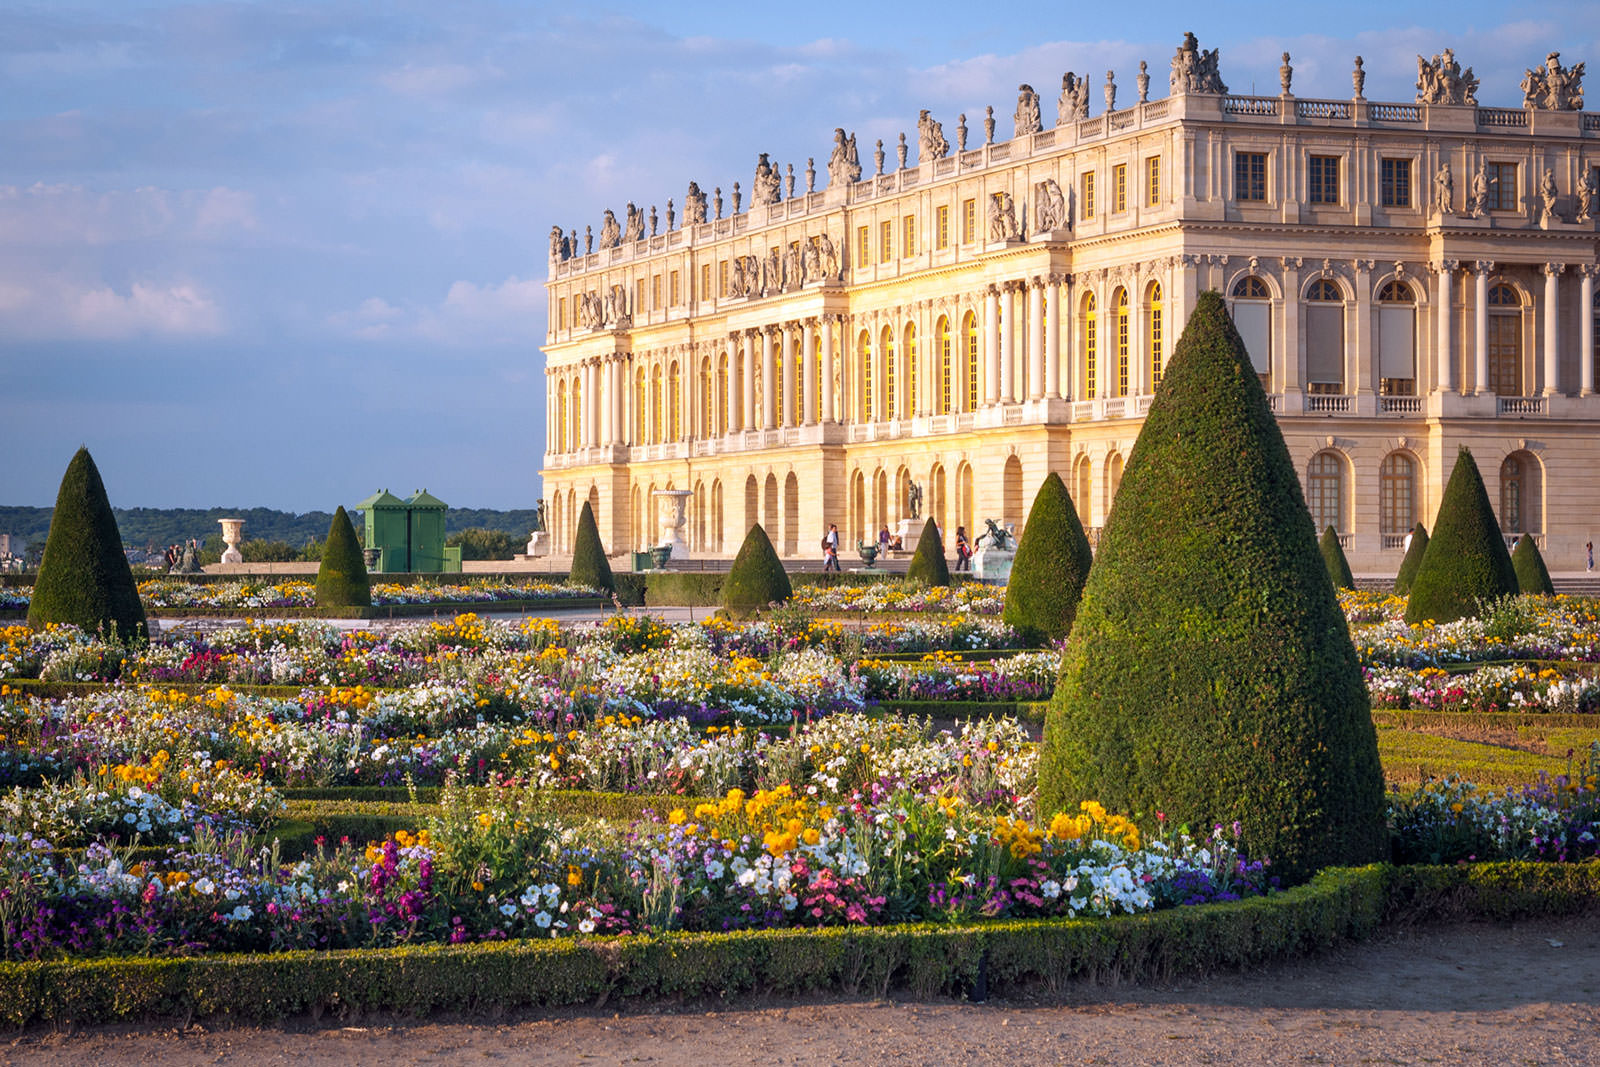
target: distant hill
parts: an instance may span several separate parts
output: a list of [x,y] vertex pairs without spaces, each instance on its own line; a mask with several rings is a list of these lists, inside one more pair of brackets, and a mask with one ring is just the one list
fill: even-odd
[[[326,536],[332,513],[317,511],[300,514],[263,508],[240,509],[228,508],[195,509],[115,508],[115,514],[124,544],[131,547],[164,546],[197,538],[201,540],[221,532],[217,520],[224,517],[245,518],[244,537],[248,540],[282,541],[297,547]],[[523,540],[531,532],[535,513],[533,509],[508,510],[451,508],[446,513],[446,534],[470,528],[501,530]],[[52,508],[11,506],[0,506],[0,533],[10,533],[26,543],[42,542],[48,534]],[[345,505],[359,526],[360,520],[354,507]]]

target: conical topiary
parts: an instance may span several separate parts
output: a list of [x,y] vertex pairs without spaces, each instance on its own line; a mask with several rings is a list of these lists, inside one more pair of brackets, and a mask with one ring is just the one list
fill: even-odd
[[1134,446],[1066,647],[1060,679],[1047,715],[1039,773],[1039,810],[1043,816],[1093,798],[1107,807],[1203,828],[1240,822],[1244,846],[1288,880],[1302,879],[1322,866],[1372,863],[1387,854],[1382,777],[1366,686],[1342,611],[1316,548],[1316,536],[1287,447],[1238,334],[1217,292],[1200,296]]
[[598,533],[597,523],[590,503],[586,500],[580,513],[575,535],[573,557],[568,581],[572,584],[584,586],[610,593],[615,591],[615,583],[611,567]]
[[50,623],[70,623],[90,632],[102,631],[126,640],[148,637],[145,612],[122,547],[119,529],[97,467],[86,448],[80,447],[69,463],[61,481],[27,616],[30,627],[41,628]]
[[370,581],[362,550],[348,515],[341,504],[333,515],[318,570],[315,587],[317,607],[371,607]]
[[1516,574],[1471,451],[1462,446],[1443,494],[1430,541],[1412,582],[1405,620],[1412,625],[1430,619],[1441,624],[1475,614],[1481,603],[1518,593]]
[[1336,589],[1354,589],[1354,579],[1336,532],[1331,525],[1325,529],[1318,543],[1318,547],[1330,578]]
[[1403,596],[1409,594],[1417,569],[1420,564],[1429,542],[1429,536],[1423,524],[1419,522],[1413,527],[1409,546],[1398,570],[1394,585],[1394,594]]
[[938,527],[931,516],[926,521],[907,571],[907,579],[928,586],[949,586],[952,582]]
[[1092,560],[1090,545],[1064,482],[1054,470],[1047,475],[1031,506],[1008,580],[1002,620],[1020,632],[1030,643],[1038,644],[1060,641],[1070,631]]
[[1515,551],[1510,554],[1519,591],[1524,594],[1554,596],[1552,581],[1533,536],[1525,533],[1519,539]]
[[751,527],[734,560],[723,586],[723,607],[728,615],[743,617],[765,609],[770,605],[787,601],[793,593],[790,580],[763,527],[757,523]]

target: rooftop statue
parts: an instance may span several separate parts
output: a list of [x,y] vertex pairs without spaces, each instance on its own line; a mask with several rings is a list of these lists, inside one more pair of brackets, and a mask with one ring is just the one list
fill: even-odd
[[642,211],[631,202],[627,202],[625,214],[626,220],[622,235],[622,240],[628,242],[636,242],[644,238],[644,217]]
[[769,163],[768,153],[760,153],[752,185],[752,205],[775,204],[781,199],[781,177],[778,169]]
[[1014,138],[1041,132],[1042,122],[1038,95],[1029,84],[1019,85],[1019,95],[1014,116]]
[[1583,106],[1583,92],[1581,83],[1585,68],[1585,62],[1579,62],[1569,69],[1561,66],[1558,51],[1547,54],[1544,67],[1526,70],[1521,85],[1524,94],[1523,107],[1529,109],[1564,110],[1581,110]]
[[1218,66],[1218,51],[1214,49],[1206,51],[1199,50],[1196,35],[1187,31],[1171,62],[1171,73],[1169,79],[1170,92],[1175,96],[1188,93],[1205,94],[1227,94],[1228,88],[1221,80]]
[[560,226],[553,226],[550,235],[550,247],[549,254],[552,261],[564,261],[570,257],[570,252],[568,244]]
[[613,211],[606,209],[603,216],[603,220],[599,238],[599,245],[601,249],[616,247],[620,243],[621,229]]
[[847,137],[843,128],[835,128],[834,143],[827,167],[830,187],[849,185],[859,181],[862,170],[859,158],[854,133]]
[[1069,70],[1063,75],[1061,92],[1058,98],[1058,109],[1057,126],[1064,125],[1077,120],[1087,118],[1089,114],[1089,88],[1086,78],[1080,78]]
[[1420,104],[1463,105],[1477,106],[1476,93],[1479,83],[1471,68],[1462,69],[1451,49],[1447,48],[1440,55],[1436,55],[1429,61],[1417,55],[1418,72],[1416,101]]
[[695,181],[690,181],[684,204],[684,225],[703,224],[707,218],[707,197]]
[[946,157],[951,149],[942,131],[942,124],[932,118],[929,109],[922,109],[918,121],[918,162],[923,163]]

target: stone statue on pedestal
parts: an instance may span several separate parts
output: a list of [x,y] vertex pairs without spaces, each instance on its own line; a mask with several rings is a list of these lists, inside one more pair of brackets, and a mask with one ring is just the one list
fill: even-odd
[[852,184],[860,180],[862,170],[857,153],[856,139],[854,133],[846,137],[843,128],[835,128],[834,143],[827,167],[829,176],[830,187],[834,187]]
[[1019,84],[1019,95],[1014,116],[1014,138],[1038,133],[1042,128],[1040,108],[1038,95],[1029,84]]
[[1470,67],[1463,70],[1450,49],[1446,47],[1440,55],[1436,55],[1429,61],[1418,55],[1417,62],[1416,103],[1423,104],[1460,105],[1475,106],[1478,80]]
[[1547,54],[1544,67],[1527,70],[1521,84],[1524,95],[1523,107],[1529,109],[1564,110],[1581,110],[1583,106],[1583,92],[1581,83],[1586,63],[1580,62],[1569,69],[1562,67],[1559,61],[1559,51]]

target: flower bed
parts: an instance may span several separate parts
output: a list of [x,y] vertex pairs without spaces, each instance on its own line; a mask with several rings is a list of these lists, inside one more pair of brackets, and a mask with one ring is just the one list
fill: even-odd
[[801,586],[794,591],[793,606],[823,613],[850,612],[899,612],[998,615],[1004,607],[1004,588],[971,583],[928,587],[911,581],[884,581],[865,585]]
[[1600,710],[1600,679],[1593,668],[1534,668],[1522,665],[1489,665],[1470,672],[1450,672],[1438,667],[1411,668],[1403,667],[1368,668],[1366,678],[1374,709],[1417,710],[1496,713],[1507,712],[1560,715],[1589,714]]
[[[161,578],[138,582],[138,591],[147,611],[158,613],[173,609],[196,610],[220,613],[251,613],[281,609],[316,608],[315,583],[298,578],[275,582],[253,579],[200,584],[176,579]],[[543,602],[582,599],[609,599],[605,592],[588,587],[544,581],[508,581],[503,579],[491,581],[397,583],[378,581],[372,582],[372,606],[492,604],[502,602]],[[0,588],[0,610],[26,610],[31,601],[32,587]]]
[[1480,615],[1445,624],[1424,623],[1409,627],[1403,619],[1406,600],[1389,595],[1341,591],[1341,602],[1351,623],[1351,637],[1365,667],[1422,667],[1515,660],[1600,661],[1600,614],[1596,601],[1559,597],[1513,597],[1492,604]]

